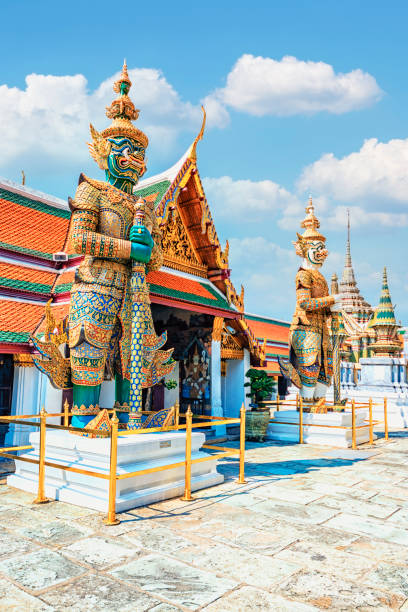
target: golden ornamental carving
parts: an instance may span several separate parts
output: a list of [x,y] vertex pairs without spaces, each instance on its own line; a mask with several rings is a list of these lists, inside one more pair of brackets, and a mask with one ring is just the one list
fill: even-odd
[[162,229],[162,247],[164,258],[164,265],[176,269],[205,277],[207,276],[207,267],[199,261],[190,241],[187,232],[178,212],[175,208],[170,214],[165,225]]
[[228,269],[229,267],[229,243],[227,239],[225,248],[223,251],[220,246],[216,252],[216,258],[217,264],[220,269]]
[[243,285],[241,285],[241,291],[239,295],[235,289],[235,288],[230,280],[226,278],[225,283],[227,292],[227,296],[228,302],[236,307],[239,312],[244,312],[244,297],[245,291]]
[[223,317],[214,317],[212,336],[212,340],[214,341],[221,342],[222,334],[224,327],[224,321]]
[[19,367],[34,367],[35,365],[33,361],[31,354],[19,353],[13,355],[14,366]]
[[224,327],[222,332],[221,351],[221,355],[222,359],[234,359],[239,360],[243,359],[244,355],[243,348],[238,340],[228,329]]

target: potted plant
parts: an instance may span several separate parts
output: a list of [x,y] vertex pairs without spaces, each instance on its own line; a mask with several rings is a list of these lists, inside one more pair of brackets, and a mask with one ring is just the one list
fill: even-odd
[[270,417],[270,408],[262,405],[261,402],[270,399],[276,384],[273,378],[269,376],[264,370],[259,370],[252,368],[247,371],[246,377],[250,380],[243,385],[250,388],[246,396],[251,398],[251,411],[246,411],[246,439],[263,442],[265,437]]

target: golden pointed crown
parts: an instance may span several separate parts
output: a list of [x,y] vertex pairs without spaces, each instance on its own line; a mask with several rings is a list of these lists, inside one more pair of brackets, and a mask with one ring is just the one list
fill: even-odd
[[134,127],[132,121],[137,120],[139,115],[139,110],[136,109],[128,94],[132,84],[129,78],[126,61],[124,61],[122,72],[118,80],[113,84],[113,89],[118,96],[106,109],[106,116],[113,120],[112,124],[101,132],[101,136],[105,138],[126,137],[139,143],[146,148],[148,145],[148,138],[142,131]]
[[301,227],[306,229],[305,230],[302,235],[302,239],[305,241],[312,241],[317,240],[325,242],[326,238],[318,231],[320,224],[319,220],[315,217],[314,210],[314,206],[312,201],[312,197],[310,195],[308,204],[305,209],[306,213],[306,217],[301,223]]

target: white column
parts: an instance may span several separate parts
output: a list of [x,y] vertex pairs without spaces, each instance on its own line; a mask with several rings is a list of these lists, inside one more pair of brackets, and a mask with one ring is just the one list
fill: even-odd
[[[222,403],[221,382],[221,341],[212,339],[211,350],[211,416],[223,417],[224,413]],[[225,435],[226,431],[226,427],[222,425],[214,428],[216,437]]]
[[164,393],[164,408],[166,409],[171,407],[175,405],[175,403],[179,401],[180,394],[179,379],[179,363],[180,362],[176,361],[176,365],[174,369],[171,373],[166,375],[165,378],[166,382],[174,379],[177,383],[177,387],[169,390],[165,388]]

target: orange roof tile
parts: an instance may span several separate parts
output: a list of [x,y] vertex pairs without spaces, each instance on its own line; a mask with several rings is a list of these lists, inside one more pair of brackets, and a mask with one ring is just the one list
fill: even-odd
[[51,288],[56,276],[55,272],[44,271],[19,265],[0,262],[0,277],[24,281],[31,283],[36,283],[50,286]]
[[149,273],[147,276],[147,282],[153,285],[160,285],[161,287],[165,287],[171,290],[192,294],[216,301],[217,299],[209,290],[208,291],[202,283],[189,279],[161,271],[155,271]]
[[4,247],[10,245],[21,251],[35,254],[39,256],[47,254],[47,259],[51,259],[53,253],[62,250],[69,226],[69,219],[65,217],[38,210],[4,199],[0,197],[0,241]]
[[247,322],[250,327],[257,338],[267,338],[267,340],[272,340],[277,342],[281,342],[288,343],[289,333],[289,327],[283,326],[278,325],[273,323],[267,323],[253,320],[246,318]]

